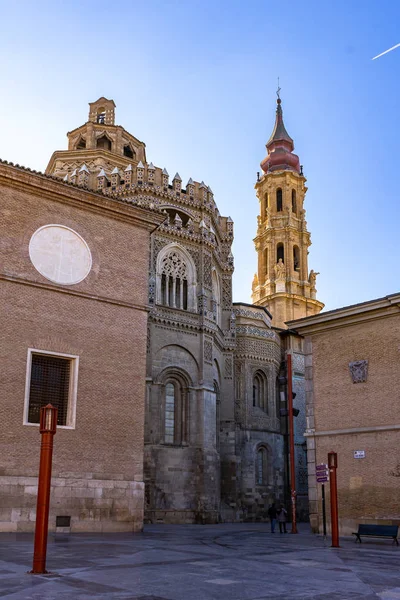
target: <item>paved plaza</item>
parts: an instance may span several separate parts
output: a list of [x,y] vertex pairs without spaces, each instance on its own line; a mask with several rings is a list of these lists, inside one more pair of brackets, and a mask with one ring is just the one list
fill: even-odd
[[299,535],[271,533],[268,524],[183,525],[179,526],[166,525],[146,526],[143,534],[49,534],[47,567],[51,572],[46,576],[26,574],[32,563],[33,536],[29,534],[0,534],[0,598],[19,600],[89,600],[94,598],[108,600],[248,600],[328,599],[400,600],[400,549],[385,540],[367,541],[361,545],[348,538],[341,539],[341,549],[333,549],[319,536],[313,536],[305,525],[301,526]]

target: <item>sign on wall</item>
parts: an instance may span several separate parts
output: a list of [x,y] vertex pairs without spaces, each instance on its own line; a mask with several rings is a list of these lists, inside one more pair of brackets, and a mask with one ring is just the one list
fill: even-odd
[[365,458],[365,450],[357,450],[355,451],[354,452],[354,458],[356,459],[360,459]]

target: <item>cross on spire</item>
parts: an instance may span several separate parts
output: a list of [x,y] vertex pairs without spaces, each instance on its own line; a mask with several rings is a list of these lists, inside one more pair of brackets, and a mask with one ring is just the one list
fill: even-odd
[[279,100],[280,98],[280,93],[281,89],[279,85],[279,76],[278,79],[278,87],[276,93]]

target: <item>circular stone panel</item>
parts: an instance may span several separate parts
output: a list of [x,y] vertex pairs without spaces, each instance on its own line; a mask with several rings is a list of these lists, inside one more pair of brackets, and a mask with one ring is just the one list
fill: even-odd
[[52,224],[41,227],[33,234],[29,244],[29,252],[30,258],[35,268],[46,278],[51,281],[59,284],[70,285],[77,284],[86,278],[91,269],[92,263],[92,259],[90,250],[84,239],[77,233],[71,229],[61,225]]

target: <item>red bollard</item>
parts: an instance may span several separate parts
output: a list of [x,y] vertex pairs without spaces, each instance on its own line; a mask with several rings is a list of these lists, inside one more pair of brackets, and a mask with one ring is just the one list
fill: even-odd
[[41,441],[40,460],[36,517],[34,545],[33,568],[29,573],[36,574],[46,574],[46,561],[50,496],[51,475],[52,469],[53,438],[56,432],[58,410],[50,404],[40,409],[40,433],[42,436]]
[[331,513],[331,520],[332,542],[331,547],[339,547],[339,536],[338,513],[337,481],[337,453],[332,451],[328,453],[328,463],[330,478],[330,491]]

